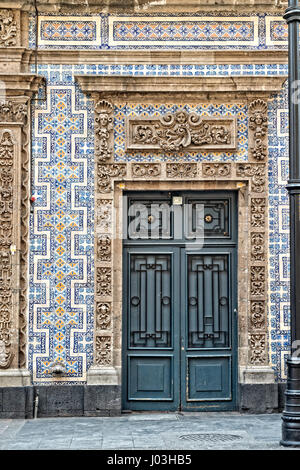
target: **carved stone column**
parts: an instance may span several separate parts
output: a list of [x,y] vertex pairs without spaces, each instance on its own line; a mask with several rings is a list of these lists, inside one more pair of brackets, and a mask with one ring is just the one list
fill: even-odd
[[248,356],[247,365],[240,368],[240,382],[245,384],[258,383],[274,383],[274,372],[269,364],[268,337],[268,321],[267,317],[268,299],[268,289],[267,285],[268,275],[268,196],[267,180],[268,144],[268,106],[266,100],[256,99],[249,104],[249,164],[239,164],[237,168],[237,176],[250,177],[249,225],[248,254],[249,277],[248,290]]

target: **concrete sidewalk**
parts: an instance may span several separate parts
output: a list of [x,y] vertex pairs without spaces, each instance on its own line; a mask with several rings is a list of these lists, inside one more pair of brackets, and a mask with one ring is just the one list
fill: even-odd
[[196,450],[213,449],[276,450],[285,449],[278,444],[281,438],[281,414],[255,415],[248,415],[236,413],[222,413],[138,413],[128,414],[117,417],[42,418],[33,420],[16,420],[6,419],[0,420],[0,450],[7,450],[105,450],[135,449],[140,450],[146,449],[155,450]]

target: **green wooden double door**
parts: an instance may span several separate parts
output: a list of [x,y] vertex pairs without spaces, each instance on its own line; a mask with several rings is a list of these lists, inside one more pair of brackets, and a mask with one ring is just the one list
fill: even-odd
[[124,241],[123,265],[123,353],[122,380],[123,410],[163,410],[167,411],[186,410],[236,410],[237,400],[237,210],[235,193],[216,192],[154,193],[128,193],[125,200],[127,208],[124,222],[127,227],[127,237]]

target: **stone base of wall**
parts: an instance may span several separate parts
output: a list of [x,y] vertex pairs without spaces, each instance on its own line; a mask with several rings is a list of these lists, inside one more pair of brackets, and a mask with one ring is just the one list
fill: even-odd
[[281,384],[276,383],[272,383],[266,384],[260,383],[262,384],[239,384],[239,411],[242,413],[258,414],[279,412],[282,411],[280,404],[283,408],[284,405],[283,400],[279,401],[279,389]]
[[[38,395],[38,402],[37,417],[61,417],[84,416],[88,417],[115,416],[121,415],[121,386],[111,385],[88,385],[58,386],[53,385],[49,386],[7,387],[0,388],[0,419],[33,419],[35,415],[35,407],[36,399]],[[277,384],[239,384],[239,412],[244,413],[257,414],[282,412],[285,402],[284,392],[285,388],[285,383]]]

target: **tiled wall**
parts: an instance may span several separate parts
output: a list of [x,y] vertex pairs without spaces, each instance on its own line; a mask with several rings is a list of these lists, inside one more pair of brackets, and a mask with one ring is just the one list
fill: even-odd
[[[90,65],[40,65],[37,72],[47,79],[47,99],[33,105],[33,191],[37,198],[31,218],[30,235],[30,295],[28,364],[36,383],[54,382],[48,368],[55,359],[62,358],[67,364],[67,384],[86,381],[86,371],[92,362],[94,317],[93,313],[94,293],[93,236],[93,192],[94,150],[92,102],[81,93],[74,81],[74,74],[129,75],[225,76],[252,75],[287,75],[286,65],[152,65]],[[288,168],[287,113],[287,90],[272,98],[269,105],[270,149],[269,179],[270,183],[269,217],[270,255],[269,315],[271,328],[271,360],[278,380],[285,378],[284,361],[289,342],[288,241],[288,199],[285,188]],[[141,18],[114,17],[100,14],[94,24],[94,18],[40,18],[41,48],[90,48],[178,47],[179,42],[173,43],[169,36],[182,24],[189,30],[188,18],[158,18],[156,30],[153,17],[149,26],[155,41],[148,44],[143,34],[130,42],[128,25],[137,22],[141,26]],[[219,29],[220,40],[208,39],[218,24],[196,17],[195,24],[200,29],[191,30],[181,41],[180,47],[222,48],[239,29],[241,35],[235,39],[235,48],[275,48],[280,41],[286,42],[286,29],[280,18],[271,19],[262,14],[245,19],[239,18],[230,30],[225,21],[225,27]],[[199,105],[196,112],[221,115],[233,114],[238,116],[239,150],[235,155],[223,153],[217,157],[221,160],[247,160],[247,111],[244,106],[226,104],[217,109],[211,105]],[[158,106],[142,106],[133,108],[115,108],[115,158],[119,161],[131,159],[124,149],[124,116],[132,114],[153,116],[163,114],[168,110]],[[186,160],[213,160],[215,156],[204,152],[185,155]],[[156,38],[160,31],[167,31],[168,37],[166,42]],[[254,35],[255,27],[259,27],[259,44],[250,43],[257,40]],[[206,44],[200,42],[205,29]],[[150,154],[139,158],[154,159]],[[121,43],[114,44],[122,36]],[[241,43],[249,40],[248,45]]]

